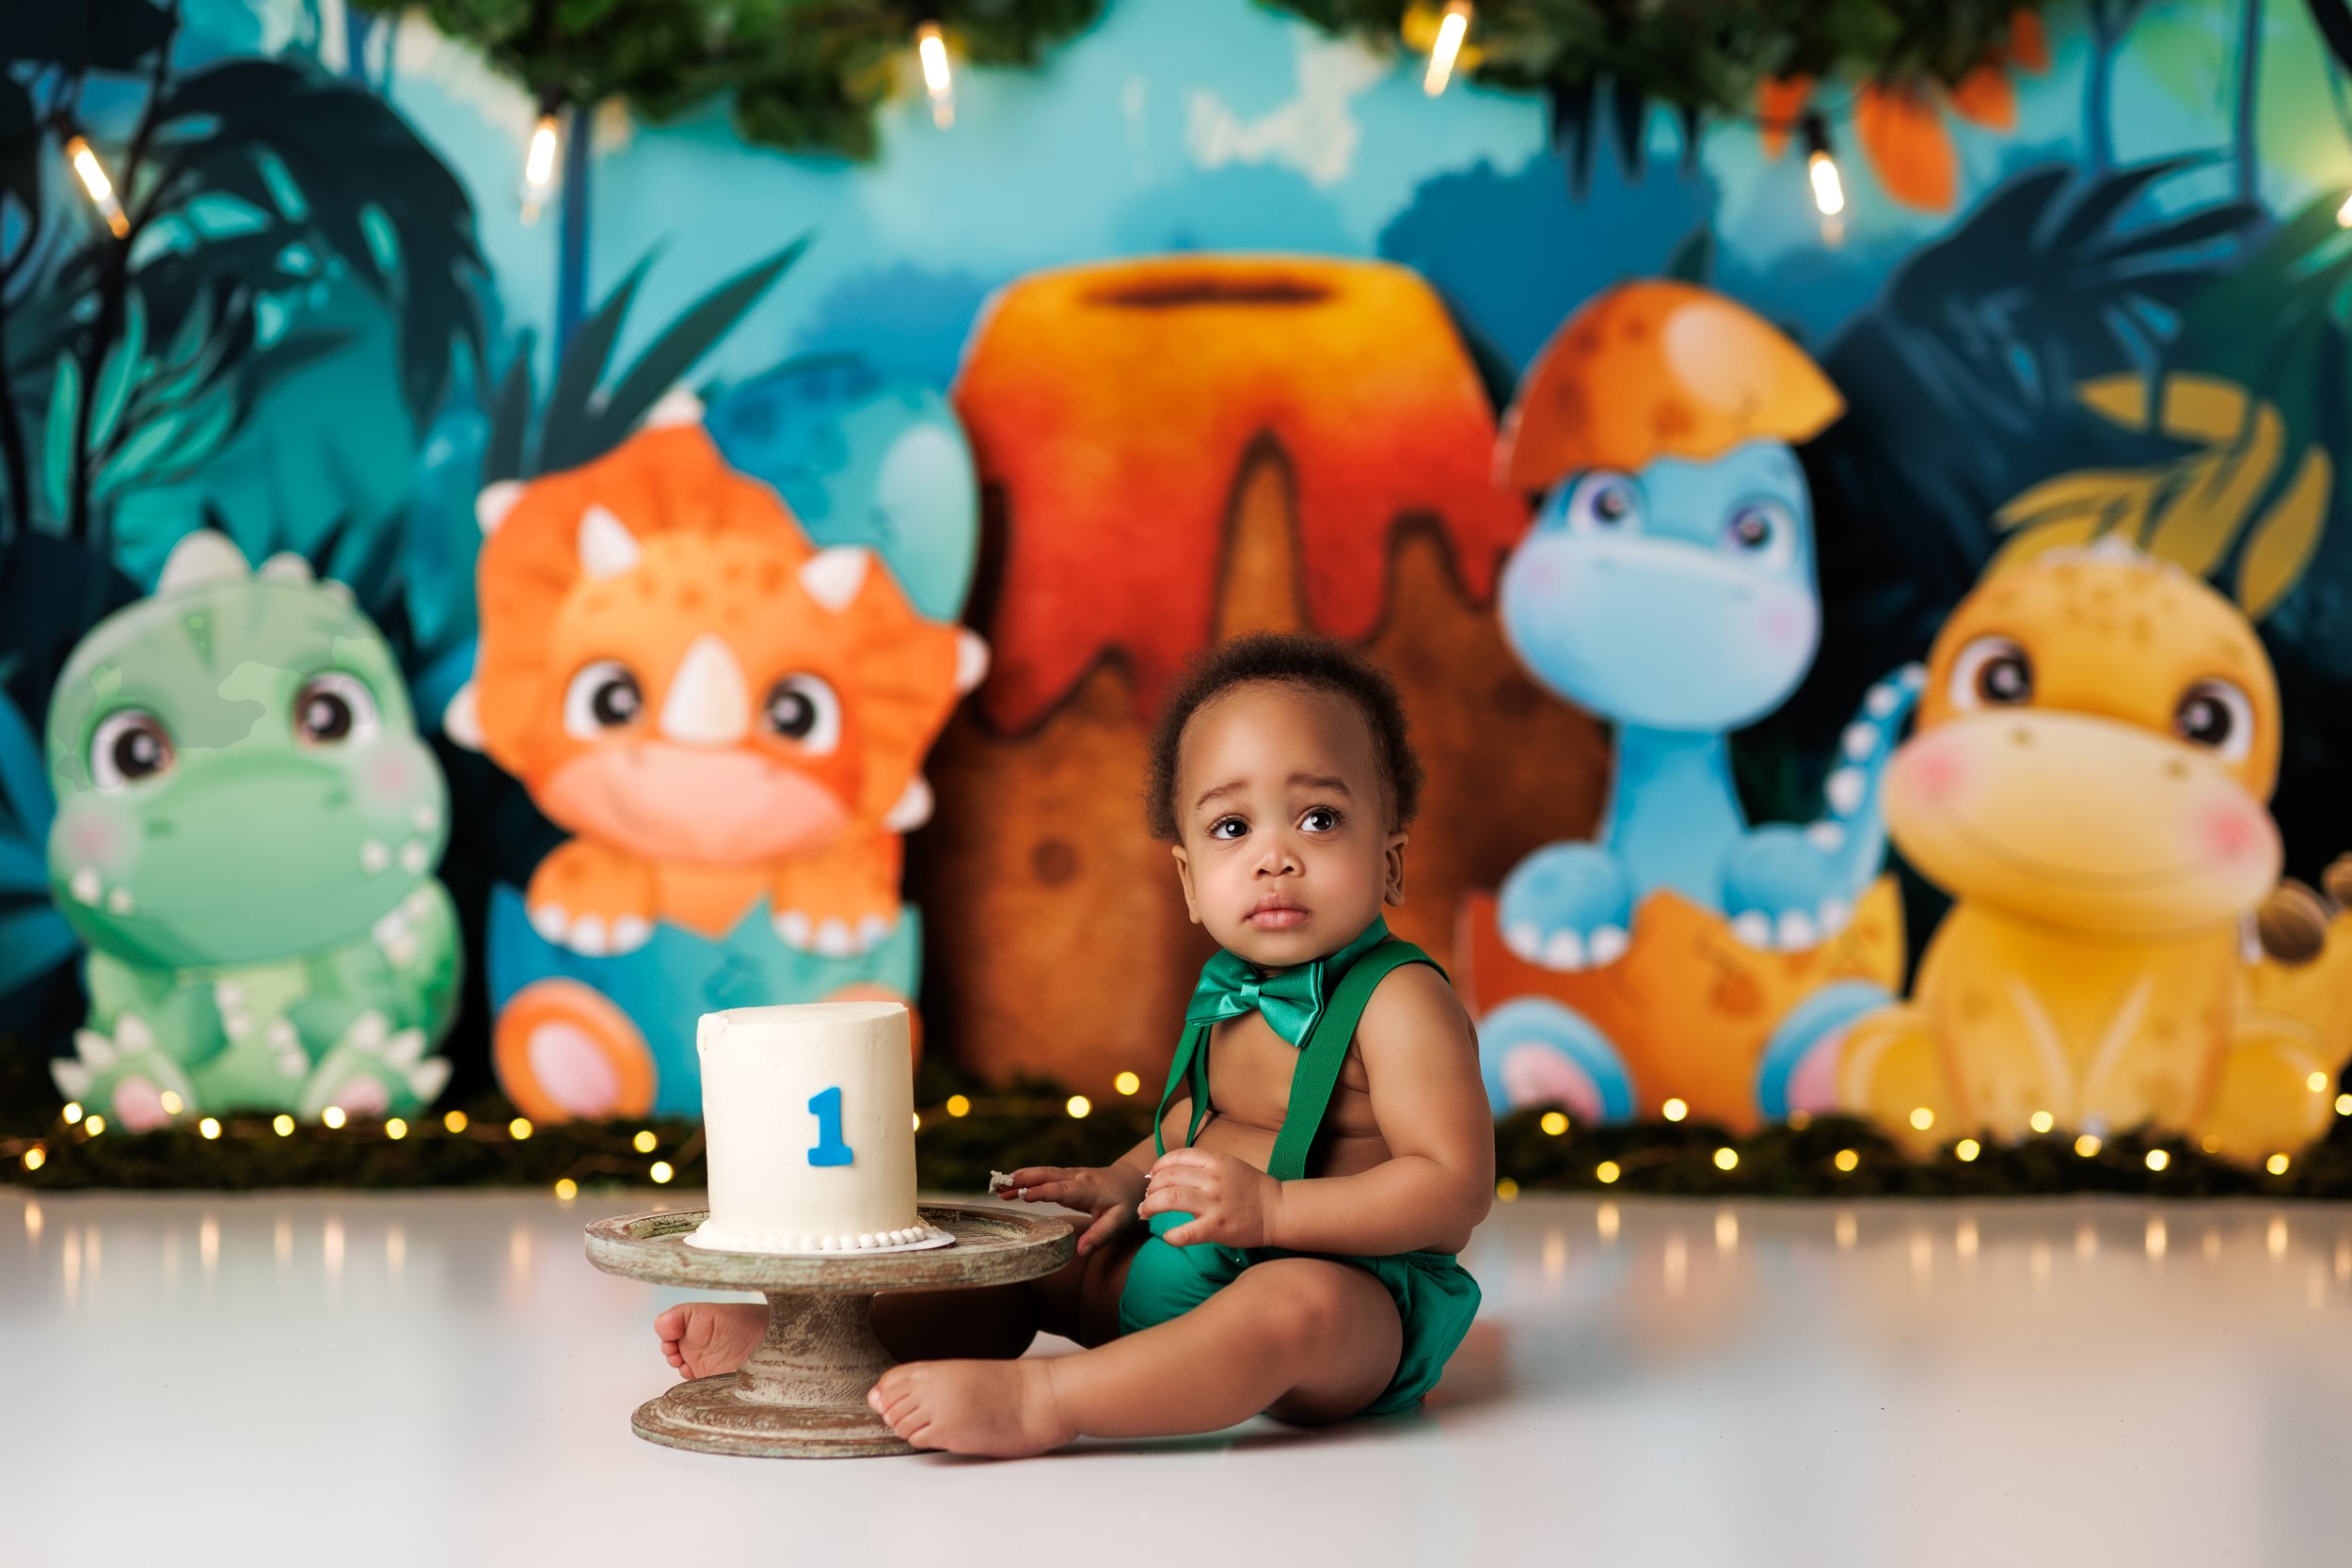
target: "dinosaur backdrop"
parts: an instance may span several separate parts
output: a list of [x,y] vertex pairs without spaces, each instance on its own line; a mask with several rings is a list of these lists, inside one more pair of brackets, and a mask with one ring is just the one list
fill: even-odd
[[[2059,572],[2102,540],[2117,594],[2152,561],[2211,586],[2194,616],[2233,635],[2272,765],[2224,763],[2248,869],[2200,918],[2316,962],[2251,964],[2226,1002],[2290,1021],[2272,1077],[2315,1099],[2235,1119],[2244,1156],[2322,1126],[2344,1053],[2328,867],[2352,842],[2351,272],[2352,100],[2318,0],[2106,0],[2055,8],[1949,95],[1775,87],[1764,111],[1825,110],[1850,199],[1827,225],[1788,139],[1727,119],[1693,138],[1669,111],[1609,117],[1462,84],[1432,100],[1414,68],[1243,0],[1120,0],[1034,71],[960,70],[952,124],[936,124],[909,64],[866,163],[745,146],[717,103],[652,128],[613,105],[574,112],[554,210],[528,221],[520,187],[536,104],[425,24],[314,0],[109,0],[87,29],[25,6],[0,14],[0,1085],[12,1108],[137,1081],[138,1119],[221,1094],[305,1115],[537,1085],[533,1061],[580,1063],[539,1112],[692,1104],[676,1031],[713,1001],[872,987],[919,995],[930,1052],[993,1079],[1037,1071],[1100,1098],[1122,1070],[1155,1082],[1197,949],[1136,803],[1143,722],[1185,652],[1244,626],[1310,625],[1361,642],[1400,678],[1433,769],[1401,930],[1450,959],[1486,1014],[1496,1100],[1555,1099],[1580,1116],[1652,1116],[1670,1098],[1731,1125],[1825,1105],[1931,1120],[2155,1116],[2194,1132],[2229,1095],[2218,1047],[2181,1068],[2178,1103],[1979,1086],[1911,1022],[1986,972],[1924,954],[1982,879],[1933,846],[1958,736],[2004,734],[1950,704],[1974,679],[2026,692],[1962,636],[2012,570]],[[670,524],[615,503],[633,450],[685,422],[708,483],[768,498],[730,548],[818,568],[805,616],[858,593],[858,648],[932,649],[879,795],[834,779],[866,839],[850,905],[787,897],[797,848],[728,884],[623,896],[614,843],[563,786],[564,709],[495,715],[506,519],[600,504],[620,531],[549,525],[576,565],[632,566]],[[133,775],[99,789],[93,743],[189,594],[304,606],[239,692],[276,724],[338,723],[306,681],[336,671],[362,684],[381,744],[432,764],[327,888],[299,857],[241,883],[202,876],[196,923],[269,900],[270,951],[165,951],[138,867],[97,851],[176,816],[143,779],[199,797],[207,768],[335,766],[257,727],[169,751],[171,712],[105,732]],[[1717,649],[1726,689],[1696,729],[1640,704],[1661,659],[1711,657],[1670,639],[1624,679],[1577,675],[1547,606],[1630,503],[1685,546],[1714,525],[1786,589],[1783,658]],[[774,687],[698,586],[717,557],[672,582],[631,686],[581,687],[582,724],[680,701],[679,736],[821,736],[825,693]],[[1578,368],[1684,363],[1638,341],[1696,309],[1699,343],[1763,345],[1765,419],[1623,446],[1578,400]],[[1615,848],[1700,812],[1729,849],[1708,873]],[[2153,717],[2107,716],[2201,747],[2216,719],[2126,658]],[[133,237],[118,244],[67,162],[77,129],[118,177]],[[1674,999],[1675,1064],[1610,1020],[1645,996]],[[344,851],[308,794],[253,833]],[[262,996],[242,963],[315,968]],[[1641,787],[1689,752],[1705,787]],[[364,976],[312,958],[357,931]],[[1658,587],[1606,607],[1650,626]],[[1729,372],[1721,353],[1682,372],[1701,393]],[[1887,1087],[1907,1050],[1937,1070]]]

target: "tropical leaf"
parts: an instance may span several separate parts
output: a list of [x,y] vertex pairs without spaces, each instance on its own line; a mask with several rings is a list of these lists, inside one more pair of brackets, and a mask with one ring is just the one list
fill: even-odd
[[1989,577],[2054,550],[2087,546],[2106,532],[2096,515],[2074,515],[2024,528],[1998,549],[1984,569],[1984,576]]
[[599,453],[617,444],[660,398],[683,378],[696,362],[723,338],[760,297],[800,257],[809,242],[804,236],[709,291],[676,318],[625,373],[590,421],[585,440]]
[[20,841],[36,845],[45,842],[54,814],[55,804],[40,744],[25,721],[4,690],[0,690],[0,806],[4,806]]
[[134,290],[127,298],[121,336],[110,349],[99,376],[93,399],[88,447],[93,452],[105,451],[139,374],[146,345],[144,298]]
[[81,372],[79,361],[68,355],[57,361],[44,438],[44,478],[52,517],[64,518],[71,514],[75,462],[76,424],[80,404]]
[[67,961],[78,950],[78,942],[61,914],[46,901],[0,915],[0,996],[5,996]]
[[481,479],[485,483],[524,477],[525,454],[533,399],[532,361],[534,336],[527,329],[519,335],[511,362],[498,390]]
[[2090,536],[2110,532],[2137,545],[2144,531],[2151,507],[2164,481],[2160,470],[2092,469],[2061,474],[2015,497],[1994,515],[1994,526],[2003,531],[2030,532],[2059,525],[2088,524]]
[[2327,450],[2316,445],[2307,450],[2302,463],[2287,489],[2256,528],[2240,561],[2235,595],[2250,619],[2261,621],[2300,579],[2320,544],[2331,498],[2332,462]]
[[2276,408],[2266,403],[2256,403],[2242,431],[2224,437],[2166,504],[2147,541],[2148,552],[2201,578],[2212,573],[2239,536],[2258,498],[2276,481],[2285,429]]
[[654,257],[649,254],[637,263],[596,310],[578,326],[570,342],[561,345],[561,359],[542,420],[537,472],[551,472],[572,467],[596,454],[587,434],[594,412],[594,399],[632,299],[651,267]]

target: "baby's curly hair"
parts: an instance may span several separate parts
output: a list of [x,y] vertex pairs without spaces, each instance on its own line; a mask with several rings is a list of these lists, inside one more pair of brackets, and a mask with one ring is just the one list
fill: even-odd
[[1180,740],[1187,721],[1206,704],[1234,688],[1266,681],[1329,693],[1355,706],[1371,735],[1377,768],[1390,802],[1392,832],[1409,825],[1417,813],[1424,772],[1409,740],[1403,704],[1392,681],[1359,653],[1334,639],[1304,634],[1257,632],[1196,654],[1168,692],[1151,736],[1145,801],[1147,823],[1153,837],[1172,844],[1181,838],[1175,801]]

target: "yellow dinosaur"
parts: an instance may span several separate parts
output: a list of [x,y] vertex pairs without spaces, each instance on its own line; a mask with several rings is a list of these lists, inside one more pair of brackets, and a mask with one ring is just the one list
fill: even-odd
[[2060,1126],[2094,1134],[2143,1125],[2199,1137],[2208,1151],[2249,1161],[2302,1148],[2328,1125],[2337,1072],[2352,1054],[2352,943],[2343,913],[2311,934],[2309,961],[2290,967],[2262,953],[2252,917],[2278,885],[2282,846],[2266,806],[2278,771],[2281,721],[2272,668],[2245,615],[2197,578],[2115,541],[2044,555],[1992,576],[1956,610],[1935,644],[1915,733],[1889,766],[1886,799],[1890,834],[1909,862],[1958,899],[1931,942],[1910,1002],[1864,1013],[1839,1034],[1823,1036],[1794,1073],[1790,1102],[1839,1105],[1875,1117],[1916,1149],[1972,1132],[2007,1139]]

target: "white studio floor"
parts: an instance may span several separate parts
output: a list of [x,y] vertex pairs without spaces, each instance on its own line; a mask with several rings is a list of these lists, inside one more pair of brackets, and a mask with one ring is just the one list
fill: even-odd
[[629,1412],[668,1382],[647,1323],[676,1293],[602,1275],[582,1259],[583,1221],[660,1203],[653,1196],[30,1196],[5,1189],[0,1207],[0,1558],[13,1563],[546,1563],[1043,1564],[1181,1560],[1337,1564],[2003,1565],[2082,1562],[2274,1568],[2352,1560],[2352,1208],[2052,1201],[1998,1205],[1731,1205],[1528,1197],[1498,1207],[1466,1259],[1486,1290],[1483,1319],[1424,1413],[1308,1433],[1260,1420],[1225,1433],[1000,1464],[946,1456],[777,1462],[681,1453],[633,1437]]

